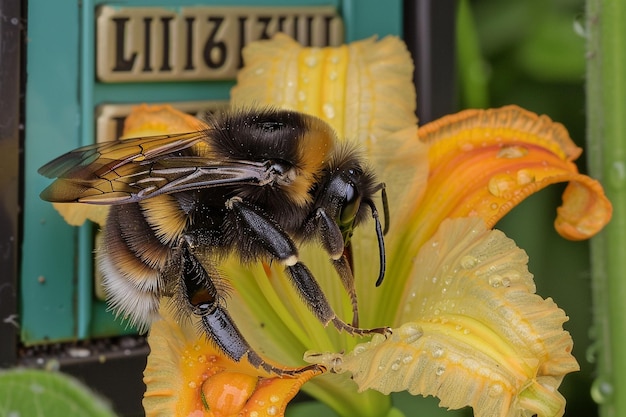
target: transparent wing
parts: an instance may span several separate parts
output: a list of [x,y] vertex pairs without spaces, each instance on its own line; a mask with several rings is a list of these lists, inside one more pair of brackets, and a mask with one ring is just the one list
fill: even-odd
[[219,161],[211,157],[210,149],[200,157],[181,152],[202,141],[206,143],[204,131],[190,133],[119,140],[83,147],[69,152],[44,165],[39,171],[42,175],[57,179],[40,194],[42,199],[54,202],[80,202],[96,204],[121,204],[135,202],[160,194],[178,192],[193,189],[215,187],[239,184],[261,184],[268,174],[267,164],[262,162],[244,161]]

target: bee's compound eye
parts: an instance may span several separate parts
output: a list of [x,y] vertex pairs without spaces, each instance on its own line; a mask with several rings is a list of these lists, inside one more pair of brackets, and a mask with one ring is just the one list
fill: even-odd
[[258,125],[263,131],[268,132],[273,132],[281,129],[284,127],[284,123],[275,121],[268,121],[264,122],[259,122]]
[[352,223],[354,220],[360,207],[361,197],[356,188],[353,184],[348,182],[345,187],[345,191],[344,198],[345,198],[343,207],[341,208],[339,220],[341,224],[347,225]]

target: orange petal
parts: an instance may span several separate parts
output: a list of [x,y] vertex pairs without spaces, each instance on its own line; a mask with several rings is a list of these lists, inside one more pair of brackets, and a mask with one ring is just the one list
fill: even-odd
[[421,243],[430,236],[445,217],[480,216],[490,228],[517,204],[533,193],[551,184],[570,181],[572,185],[564,195],[564,205],[559,210],[557,229],[563,236],[572,239],[586,239],[599,231],[611,218],[611,206],[599,184],[593,180],[578,173],[578,169],[572,161],[578,157],[581,151],[570,139],[564,127],[545,116],[539,116],[515,106],[508,106],[498,109],[464,111],[454,115],[444,117],[419,129],[418,134],[421,140],[429,145],[430,176],[424,197],[415,207],[411,220],[419,229],[416,238]]
[[148,339],[151,349],[144,375],[144,379],[147,389],[144,395],[143,405],[147,416],[208,416],[221,417],[245,415],[268,416],[282,416],[288,403],[295,395],[303,384],[320,372],[312,371],[304,372],[296,378],[283,377],[279,378],[253,366],[245,360],[235,362],[225,356],[205,337],[199,335],[197,323],[182,320],[173,313],[169,300],[163,299],[160,310],[163,319],[153,324],[150,335]]
[[152,105],[142,104],[135,107],[125,120],[123,135],[124,138],[149,136],[166,134],[185,133],[200,130],[206,128],[206,124],[194,117],[178,110],[169,105]]

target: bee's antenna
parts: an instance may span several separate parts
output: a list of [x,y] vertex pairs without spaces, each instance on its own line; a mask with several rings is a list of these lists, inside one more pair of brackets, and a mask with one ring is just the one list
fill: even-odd
[[386,191],[386,187],[385,183],[380,183],[381,195],[382,203],[383,207],[384,223],[383,235],[386,235],[389,229],[390,223],[390,217],[388,204],[388,200]]
[[[374,218],[377,237],[379,249],[379,253],[380,267],[379,275],[376,282],[376,287],[380,286],[384,278],[386,267],[386,258],[384,240],[384,232],[380,222],[378,212],[373,202],[369,201],[368,204],[370,206],[372,213],[372,217]],[[383,204],[385,208],[385,213],[387,213],[386,207],[386,197]],[[382,188],[383,192],[384,194],[384,188]]]

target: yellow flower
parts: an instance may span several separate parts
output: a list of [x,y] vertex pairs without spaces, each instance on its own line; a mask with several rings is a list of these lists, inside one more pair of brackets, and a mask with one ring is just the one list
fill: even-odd
[[[227,307],[244,336],[264,358],[286,367],[306,366],[305,360],[322,364],[330,371],[320,375],[305,373],[299,378],[278,379],[246,363],[232,363],[200,335],[195,324],[175,321],[165,302],[160,310],[165,319],[153,326],[149,339],[151,351],[145,375],[147,390],[144,400],[147,415],[221,415],[283,415],[286,404],[300,388],[335,409],[340,415],[384,416],[394,412],[388,393],[407,390],[413,394],[436,395],[444,407],[457,408],[470,405],[477,416],[558,416],[564,413],[565,400],[557,390],[564,376],[579,367],[571,353],[573,339],[561,327],[568,317],[550,300],[537,296],[525,253],[501,232],[491,229],[504,214],[530,194],[553,183],[569,181],[555,224],[564,237],[583,240],[598,232],[611,218],[611,206],[597,182],[579,173],[573,161],[581,154],[562,125],[514,106],[482,111],[468,111],[448,116],[417,129],[414,113],[415,93],[411,82],[412,64],[403,43],[396,38],[372,39],[336,48],[304,48],[284,36],[252,45],[244,53],[245,64],[232,95],[235,105],[274,105],[311,113],[328,121],[342,137],[358,140],[380,179],[388,184],[392,225],[386,237],[388,271],[381,288],[374,287],[378,265],[376,236],[365,226],[356,231],[352,241],[356,284],[362,327],[393,326],[393,335],[362,340],[322,326],[301,301],[279,265],[256,264],[245,268],[230,258],[220,267],[234,287]],[[351,318],[351,303],[322,249],[308,244],[300,253],[340,317]],[[187,119],[173,110],[165,111],[176,118]],[[126,129],[138,132],[131,122]]]

